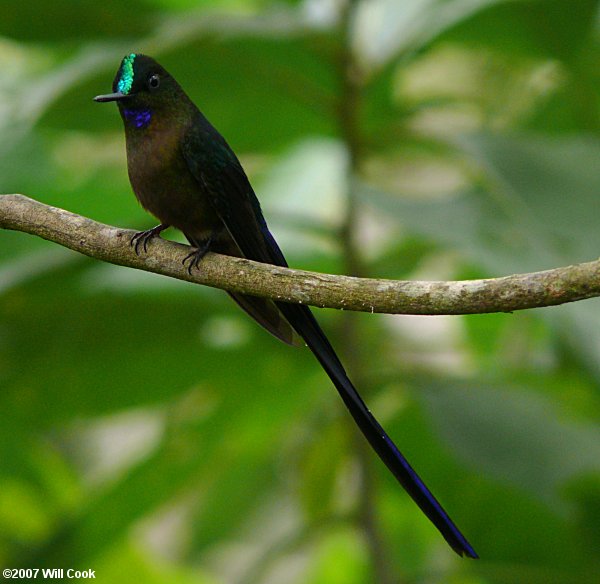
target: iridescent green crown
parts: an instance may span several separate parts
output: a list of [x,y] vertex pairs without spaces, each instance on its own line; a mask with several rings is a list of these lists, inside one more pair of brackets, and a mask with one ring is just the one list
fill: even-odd
[[118,91],[126,95],[130,92],[134,78],[134,73],[133,64],[136,57],[136,53],[132,53],[123,59],[120,70],[120,75],[117,87]]

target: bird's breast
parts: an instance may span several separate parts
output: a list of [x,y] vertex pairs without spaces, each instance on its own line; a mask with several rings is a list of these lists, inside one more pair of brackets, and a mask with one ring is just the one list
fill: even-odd
[[191,173],[182,154],[180,133],[166,128],[166,131],[142,132],[133,132],[127,136],[127,153],[129,178],[135,194],[144,208],[158,218],[161,223],[173,226],[190,235],[202,240],[221,228],[221,222],[213,207],[207,192]]

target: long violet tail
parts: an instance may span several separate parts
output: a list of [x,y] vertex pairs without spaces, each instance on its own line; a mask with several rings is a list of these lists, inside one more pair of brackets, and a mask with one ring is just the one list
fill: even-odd
[[380,458],[423,512],[437,528],[455,552],[461,556],[479,558],[475,551],[450,518],[443,508],[371,413],[351,382],[331,345],[307,306],[277,303],[280,310],[297,332],[301,335],[332,381],[349,411],[362,432]]

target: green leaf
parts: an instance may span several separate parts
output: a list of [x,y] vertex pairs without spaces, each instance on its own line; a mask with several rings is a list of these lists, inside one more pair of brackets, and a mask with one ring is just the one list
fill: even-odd
[[591,473],[600,471],[600,433],[594,426],[580,422],[562,420],[553,402],[517,388],[513,390],[486,388],[482,390],[479,384],[444,381],[423,386],[419,392],[438,430],[459,456],[498,481],[513,484],[556,510],[566,511],[562,494],[564,487],[576,478]]

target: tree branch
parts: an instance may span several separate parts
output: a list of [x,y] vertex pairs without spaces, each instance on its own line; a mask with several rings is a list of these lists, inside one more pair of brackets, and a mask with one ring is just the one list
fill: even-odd
[[22,195],[0,195],[0,228],[24,232],[35,235],[96,259],[213,287],[294,303],[302,303],[320,307],[379,313],[432,315],[504,312],[555,305],[600,296],[600,260],[545,271],[491,279],[456,281],[401,281],[339,276],[278,267],[238,258],[209,253],[202,261],[200,270],[193,270],[190,276],[181,262],[190,249],[186,246],[157,238],[150,244],[148,253],[137,256],[129,243],[134,231],[108,226],[64,210],[43,204]]

